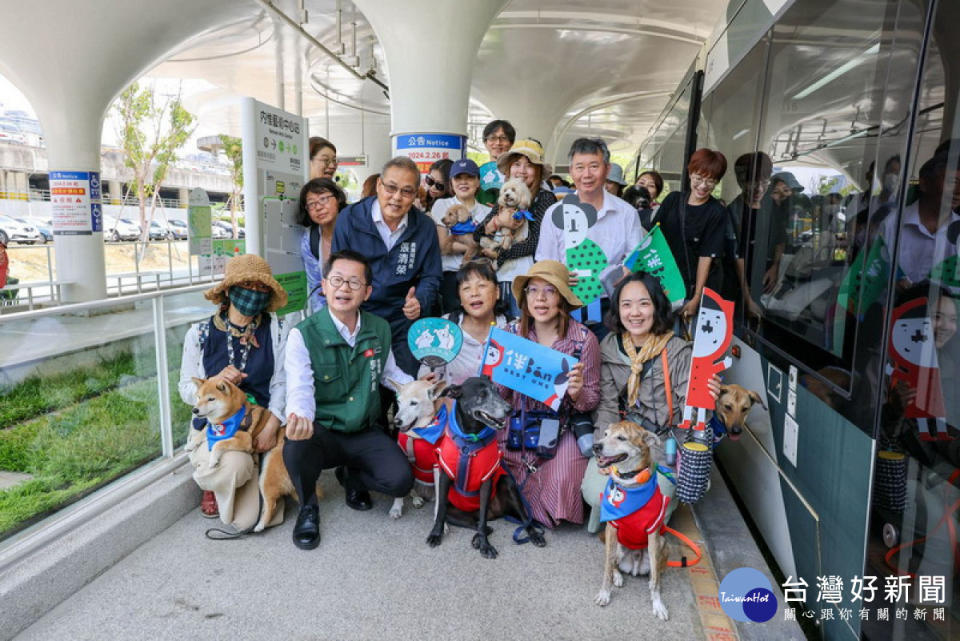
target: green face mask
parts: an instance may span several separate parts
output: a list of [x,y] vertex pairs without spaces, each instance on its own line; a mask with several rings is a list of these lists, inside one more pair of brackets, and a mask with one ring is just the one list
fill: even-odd
[[263,312],[269,304],[272,292],[263,292],[237,286],[234,286],[229,289],[228,295],[231,303],[239,312],[245,316],[252,317],[256,316]]

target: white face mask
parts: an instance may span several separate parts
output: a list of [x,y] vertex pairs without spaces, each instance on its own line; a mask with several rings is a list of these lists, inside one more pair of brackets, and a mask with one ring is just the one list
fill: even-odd
[[891,173],[884,175],[883,180],[883,190],[888,193],[893,194],[898,190],[899,184],[899,175]]

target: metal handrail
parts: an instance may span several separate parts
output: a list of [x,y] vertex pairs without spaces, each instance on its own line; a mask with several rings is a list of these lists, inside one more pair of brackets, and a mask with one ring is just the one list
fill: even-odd
[[68,314],[105,308],[115,307],[118,305],[134,303],[172,295],[202,291],[210,288],[211,282],[200,284],[123,296],[79,303],[65,304],[60,306],[7,314],[0,316],[0,323],[19,320],[29,320],[54,315]]

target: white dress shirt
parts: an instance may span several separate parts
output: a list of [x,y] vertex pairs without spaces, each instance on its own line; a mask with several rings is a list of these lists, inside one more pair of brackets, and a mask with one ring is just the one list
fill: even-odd
[[[933,267],[945,259],[957,254],[957,247],[948,241],[947,230],[950,224],[960,219],[960,215],[951,212],[949,219],[938,227],[935,233],[931,233],[920,221],[919,206],[916,202],[904,208],[902,213],[897,264],[912,284],[925,280]],[[893,210],[883,222],[883,237],[889,251],[897,235],[897,217]]]
[[[314,420],[316,406],[314,380],[310,356],[300,331],[293,327],[287,339],[285,365],[287,384],[286,409],[288,413]],[[380,383],[395,391],[398,386],[415,380],[397,366],[391,349],[388,354],[381,377]],[[350,347],[354,346],[361,327],[362,316],[358,315],[356,326],[353,332],[331,312],[331,318],[337,330]]]
[[[598,210],[597,222],[588,230],[587,237],[598,245],[605,254],[608,261],[608,267],[598,274],[599,279],[606,283],[607,276],[616,270],[620,270],[625,259],[638,245],[642,236],[642,228],[637,211],[628,203],[604,190],[602,207]],[[541,225],[539,241],[535,254],[536,261],[547,260],[555,260],[566,264],[566,255],[565,230],[556,226],[552,219],[553,212],[562,205],[562,201],[547,208]]]
[[373,203],[371,213],[372,219],[379,234],[385,245],[388,252],[393,248],[406,228],[408,223],[408,214],[404,214],[396,230],[391,230],[384,220],[379,202],[376,198]]

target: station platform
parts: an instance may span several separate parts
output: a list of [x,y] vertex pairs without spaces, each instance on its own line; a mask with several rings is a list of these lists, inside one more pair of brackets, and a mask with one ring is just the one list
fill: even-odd
[[[512,543],[512,524],[494,521],[491,541],[500,553],[495,560],[484,559],[471,547],[469,531],[452,527],[439,548],[430,548],[424,540],[432,524],[432,508],[413,509],[407,501],[402,519],[389,518],[390,499],[375,494],[373,511],[360,513],[345,507],[342,490],[329,471],[321,475],[321,545],[314,551],[297,550],[290,538],[297,507],[290,502],[283,525],[239,540],[212,541],[203,532],[220,521],[201,518],[189,465],[183,465],[162,481],[120,503],[88,526],[98,531],[75,551],[95,550],[99,540],[145,539],[58,604],[50,603],[40,617],[14,637],[17,641],[128,639],[449,639],[528,639],[575,640],[616,638],[733,641],[737,639],[804,639],[797,624],[783,622],[782,612],[765,624],[736,623],[723,614],[717,601],[718,577],[745,564],[762,570],[776,585],[716,470],[712,489],[694,510],[682,505],[670,524],[699,543],[706,554],[695,568],[668,568],[661,587],[670,618],[664,623],[652,615],[646,577],[628,577],[606,608],[593,604],[601,579],[603,548],[599,538],[574,525],[548,531],[546,548]],[[0,593],[8,605],[21,602],[8,584],[15,572],[0,573]],[[157,513],[171,513],[168,525],[154,518]],[[36,554],[73,554],[62,548]],[[135,528],[158,528],[155,536]],[[121,534],[108,532],[114,520]],[[152,510],[153,501],[165,505]]]

